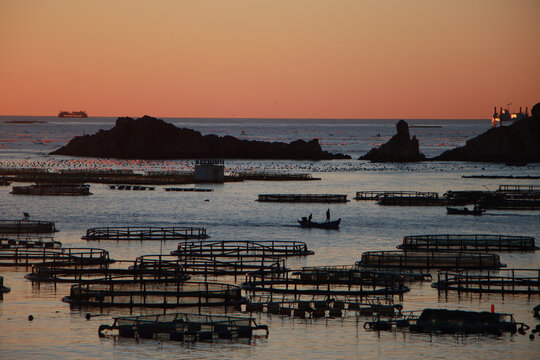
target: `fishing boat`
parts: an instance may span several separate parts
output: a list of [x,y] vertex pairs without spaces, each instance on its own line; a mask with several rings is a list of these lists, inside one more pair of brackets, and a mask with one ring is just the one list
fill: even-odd
[[315,228],[334,229],[338,229],[341,221],[341,218],[338,219],[333,221],[321,222],[316,222],[312,221],[307,217],[302,217],[302,219],[298,221],[301,227],[306,228]]
[[481,214],[485,212],[485,210],[478,207],[476,207],[472,210],[468,209],[467,207],[461,208],[456,208],[446,207],[447,211],[447,214],[452,215],[483,215]]

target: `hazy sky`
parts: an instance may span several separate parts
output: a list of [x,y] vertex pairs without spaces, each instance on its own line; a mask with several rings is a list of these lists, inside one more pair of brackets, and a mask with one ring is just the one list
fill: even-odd
[[540,101],[540,0],[369,1],[321,0],[150,0],[146,1],[126,0],[0,0],[0,115],[56,115],[59,110],[86,110],[90,116],[141,116],[145,114],[162,117],[433,118],[489,118],[495,106],[530,107]]

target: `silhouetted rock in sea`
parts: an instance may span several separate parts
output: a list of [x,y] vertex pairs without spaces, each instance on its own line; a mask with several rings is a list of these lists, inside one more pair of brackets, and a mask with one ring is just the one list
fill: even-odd
[[432,160],[443,161],[468,161],[518,163],[536,162],[540,162],[540,102],[533,107],[531,112],[532,116],[526,119],[519,120],[508,126],[503,126],[496,128],[492,128],[480,135],[467,141],[465,146],[446,151]]
[[359,160],[370,160],[374,162],[412,162],[425,160],[425,156],[419,152],[419,143],[414,135],[411,140],[408,125],[404,120],[400,120],[396,126],[397,130],[397,134],[392,137],[389,141],[378,148],[373,148],[365,155],[359,158]]
[[109,130],[100,130],[96,134],[75,137],[65,146],[52,152],[51,155],[68,155],[73,156],[119,158],[128,159],[186,159],[205,158],[270,159],[318,160],[333,159],[351,159],[348,155],[330,153],[322,150],[316,138],[307,142],[303,140],[296,140],[290,143],[241,140],[231,136],[202,135],[200,132],[184,128],[179,128],[162,120],[147,116],[137,119],[126,117],[118,118],[115,127]]

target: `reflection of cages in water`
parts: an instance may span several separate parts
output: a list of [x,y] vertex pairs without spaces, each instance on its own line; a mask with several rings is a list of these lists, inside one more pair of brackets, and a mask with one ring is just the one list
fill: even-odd
[[55,232],[55,223],[47,221],[23,220],[0,220],[0,233],[9,233],[13,234],[30,233],[50,233]]
[[361,261],[357,263],[360,266],[365,267],[386,268],[384,267],[397,268],[422,268],[429,269],[433,268],[464,269],[495,269],[505,265],[501,264],[499,256],[495,254],[459,252],[429,252],[403,251],[372,251],[363,253]]
[[[57,282],[88,283],[129,282],[133,283],[138,282],[175,282],[188,280],[190,277],[183,274],[181,267],[142,267],[132,266],[136,263],[133,261],[115,261],[113,269],[109,264],[89,265],[72,265],[61,263],[50,262],[32,265],[32,272],[26,275],[27,279],[37,282]],[[128,267],[120,267],[126,262]]]
[[470,273],[469,271],[457,272],[440,272],[436,281],[432,286],[440,290],[449,290],[461,292],[489,293],[528,294],[536,294],[540,295],[540,269],[499,269],[501,270],[490,271],[479,273]]
[[45,237],[34,235],[26,235],[19,234],[14,237],[7,235],[0,235],[0,249],[15,248],[61,248],[62,246],[61,242],[54,241],[52,237]]
[[225,240],[221,241],[183,241],[179,243],[176,251],[171,252],[172,255],[185,256],[208,257],[273,257],[300,256],[313,254],[313,251],[308,250],[306,243],[298,241],[286,241],[274,240],[260,241]]
[[159,338],[165,335],[171,340],[185,341],[199,341],[204,340],[209,341],[216,339],[251,338],[254,330],[265,329],[268,336],[268,327],[265,325],[257,325],[255,319],[246,317],[238,317],[218,315],[192,314],[186,313],[147,315],[137,316],[115,317],[113,326],[101,325],[99,331],[100,336],[103,336],[104,330],[118,330],[119,337]]
[[55,262],[67,264],[102,264],[111,262],[108,252],[106,250],[94,248],[59,248],[55,249],[43,248],[10,248],[6,249],[0,249],[0,266],[7,266],[28,265],[45,262]]
[[536,250],[535,241],[535,237],[523,236],[500,235],[478,234],[462,234],[458,235],[452,234],[442,234],[438,235],[422,235],[404,236],[402,245],[399,245],[398,248],[410,250],[421,250],[432,251],[449,250],[460,251],[465,250],[469,251],[473,250],[486,251],[490,250],[497,251],[511,250],[526,251]]
[[204,282],[188,282],[171,284],[121,283],[72,285],[70,293],[64,300],[72,305],[80,306],[117,307],[143,307],[166,308],[193,306],[224,306],[236,304],[242,300],[241,289],[237,286],[228,284]]
[[347,202],[347,195],[337,194],[258,194],[258,202],[322,202],[324,203]]
[[351,277],[347,276],[338,278],[330,278],[327,276],[315,278],[311,275],[290,277],[288,273],[284,275],[274,274],[267,276],[263,274],[248,274],[247,280],[240,286],[248,292],[264,292],[286,294],[325,295],[329,296],[336,295],[364,296],[367,295],[397,295],[409,291],[408,287],[403,285],[403,279],[398,276],[385,276],[381,277],[367,273],[360,277]]
[[394,304],[393,297],[353,296],[319,296],[291,295],[283,294],[279,296],[275,294],[270,294],[265,296],[257,295],[253,295],[246,304],[241,305],[241,311],[250,312],[265,312],[271,314],[293,316],[303,318],[332,317],[339,317],[343,316],[345,311],[352,312],[356,315],[370,316],[376,314],[383,316],[393,316],[401,311],[403,305],[399,304]]
[[197,275],[242,275],[249,272],[266,273],[280,273],[288,270],[285,266],[285,262],[283,258],[272,257],[249,259],[241,257],[234,260],[220,260],[213,258],[195,257],[189,256],[179,257],[175,255],[145,255],[137,258],[137,263],[142,266],[156,262],[162,262],[166,263],[170,261],[178,263],[182,267],[184,274]]
[[82,239],[87,240],[173,240],[196,239],[204,239],[209,237],[206,233],[206,228],[186,227],[104,227],[102,228],[95,228],[87,229],[86,234]]

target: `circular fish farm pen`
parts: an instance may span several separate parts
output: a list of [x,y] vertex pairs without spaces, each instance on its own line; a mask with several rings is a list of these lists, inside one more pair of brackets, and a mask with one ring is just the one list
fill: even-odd
[[304,267],[299,271],[295,271],[294,274],[306,279],[318,279],[322,281],[337,279],[342,279],[346,281],[350,279],[374,278],[387,279],[399,279],[405,282],[416,281],[431,281],[431,274],[419,271],[408,271],[389,269],[382,269],[364,268],[357,265],[340,265],[336,266],[326,266]]
[[113,282],[174,282],[187,280],[191,277],[183,274],[181,266],[172,267],[158,266],[153,267],[149,264],[144,267],[135,266],[136,261],[115,260],[113,268],[110,264],[76,264],[72,265],[63,263],[49,262],[32,265],[32,272],[24,276],[29,280],[36,282],[100,283]]
[[278,315],[292,316],[302,318],[341,317],[351,312],[356,316],[372,316],[376,314],[380,316],[394,316],[400,312],[402,308],[402,304],[394,304],[393,297],[372,297],[366,296],[362,297],[350,296],[320,296],[314,295],[310,296],[302,295],[297,295],[293,296],[285,294],[270,294],[268,295],[252,295],[247,303],[240,305],[240,311],[247,312],[259,312]]
[[454,251],[526,251],[533,251],[538,249],[535,244],[535,238],[528,236],[495,235],[483,234],[441,234],[439,235],[421,235],[403,236],[403,244],[396,246],[400,249],[409,250],[434,251],[443,251],[447,250]]
[[205,239],[210,237],[206,233],[206,229],[197,227],[100,227],[87,229],[86,234],[81,238],[85,240],[118,240],[116,241],[125,240],[174,240],[197,239]]
[[234,306],[243,300],[240,287],[234,285],[222,283],[188,281],[171,284],[121,283],[71,285],[70,295],[62,300],[74,306],[109,307],[125,307],[132,308],[137,307],[160,308],[191,307],[216,306]]
[[52,233],[57,231],[55,228],[55,222],[43,221],[28,220],[0,220],[0,233],[16,234],[29,233]]
[[454,291],[463,292],[486,293],[517,294],[540,295],[540,269],[501,269],[494,271],[487,271],[480,273],[472,273],[468,271],[456,272],[438,272],[437,281],[431,286],[442,291]]
[[60,248],[56,249],[42,248],[9,248],[7,249],[0,249],[0,266],[28,266],[39,263],[48,262],[53,262],[73,265],[78,264],[104,264],[114,262],[110,258],[107,250],[95,248]]
[[182,257],[188,256],[203,257],[233,257],[237,258],[248,257],[258,258],[273,257],[302,256],[315,254],[314,252],[308,249],[305,242],[297,241],[275,240],[252,241],[248,240],[232,240],[210,241],[193,241],[187,240],[179,243],[177,250],[171,252],[172,255],[176,255]]
[[112,331],[120,337],[129,338],[156,339],[164,339],[180,341],[210,341],[222,339],[230,340],[234,339],[245,338],[251,339],[257,330],[264,330],[267,337],[268,333],[268,326],[264,325],[258,325],[254,318],[219,315],[196,314],[186,313],[170,313],[166,314],[114,317],[114,322],[112,326],[102,324],[99,328],[99,333],[100,337],[105,337],[108,332]]
[[46,237],[31,235],[27,235],[23,237],[19,236],[15,237],[8,236],[0,236],[0,249],[19,248],[62,248],[62,243],[58,241],[54,241],[52,237]]
[[311,277],[303,277],[299,275],[292,274],[292,278],[289,273],[281,274],[273,274],[266,276],[263,274],[252,274],[247,274],[246,281],[240,285],[247,292],[252,294],[259,292],[285,294],[310,295],[322,295],[329,296],[338,295],[349,296],[386,295],[397,295],[402,294],[410,290],[407,286],[403,285],[403,279],[399,277],[387,277],[381,278],[377,276],[355,278],[351,277],[343,278],[335,278],[315,279]]
[[172,262],[177,263],[183,270],[184,274],[209,276],[230,275],[244,275],[249,272],[266,273],[281,273],[289,270],[285,266],[285,259],[277,257],[254,258],[256,259],[246,258],[238,258],[234,260],[219,260],[215,258],[207,257],[191,257],[185,256],[180,258],[175,255],[145,255],[137,258],[137,266],[145,266],[154,262],[160,263],[161,262],[167,263]]
[[405,251],[369,251],[362,254],[361,261],[356,264],[363,267],[387,268],[403,268],[444,269],[496,269],[506,266],[501,263],[498,255],[494,254],[467,252],[427,252]]

